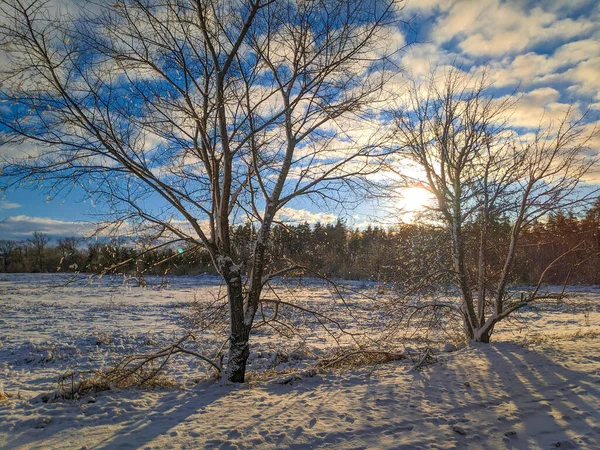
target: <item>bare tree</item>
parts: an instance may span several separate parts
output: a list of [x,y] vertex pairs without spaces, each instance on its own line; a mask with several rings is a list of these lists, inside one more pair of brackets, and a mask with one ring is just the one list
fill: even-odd
[[[461,296],[460,310],[468,340],[488,342],[496,324],[516,310],[539,298],[540,284],[525,296],[512,298],[508,287],[520,237],[529,225],[555,209],[573,206],[586,199],[577,188],[593,161],[586,146],[591,135],[585,134],[584,117],[572,118],[575,114],[573,107],[559,120],[542,122],[536,131],[523,138],[510,128],[508,120],[517,103],[511,95],[498,100],[489,94],[490,86],[486,72],[480,76],[464,73],[457,69],[450,69],[443,77],[433,74],[421,84],[413,80],[405,106],[396,115],[395,135],[399,157],[406,158],[415,165],[420,175],[412,179],[400,173],[408,183],[418,183],[435,196],[435,221],[448,229],[451,266],[450,275]],[[512,225],[506,248],[492,250],[500,255],[500,264],[495,268],[491,256],[490,229],[499,218],[507,218]],[[477,239],[465,239],[466,226],[478,231]],[[477,255],[469,259],[468,254]]]
[[[0,10],[5,19],[0,25],[0,42],[9,64],[1,72],[0,96],[11,110],[0,118],[0,144],[8,153],[19,145],[26,155],[2,158],[4,188],[24,184],[47,189],[51,195],[83,189],[97,202],[105,201],[114,216],[112,229],[146,231],[154,236],[205,247],[227,286],[230,317],[228,380],[242,383],[249,351],[249,336],[268,271],[266,245],[279,210],[302,195],[325,201],[340,201],[364,175],[376,169],[375,111],[391,71],[387,70],[390,34],[396,32],[396,0],[312,0],[308,1],[236,0],[121,0],[91,5],[73,15],[52,13],[41,1],[2,0]],[[257,234],[248,268],[233,260],[230,232],[233,223],[245,218],[257,224]]]
[[2,258],[3,264],[3,271],[8,273],[9,262],[10,256],[13,251],[18,247],[18,243],[16,241],[8,240],[0,240],[0,258]]
[[27,243],[31,246],[34,252],[35,261],[37,268],[38,272],[43,272],[46,270],[45,263],[45,251],[50,239],[46,234],[37,232],[37,231],[33,233],[31,238],[27,239]]
[[59,238],[58,241],[57,247],[60,253],[60,259],[59,266],[56,270],[60,271],[61,267],[73,268],[77,268],[76,264],[74,265],[73,261],[79,254],[78,247],[83,239],[76,237],[72,236],[68,237]]

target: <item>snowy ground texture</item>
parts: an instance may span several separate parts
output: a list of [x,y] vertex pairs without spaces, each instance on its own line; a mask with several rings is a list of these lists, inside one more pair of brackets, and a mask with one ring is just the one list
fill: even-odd
[[[317,361],[334,355],[335,338],[343,345],[348,336],[314,326],[314,316],[293,319],[294,337],[284,341],[262,326],[253,337],[249,382],[239,387],[201,379],[211,371],[195,358],[180,358],[169,369],[175,388],[110,390],[75,400],[43,402],[56,389],[59,376],[72,372],[81,373],[110,367],[120,355],[157,350],[180,334],[195,304],[219,296],[219,285],[215,278],[173,278],[168,290],[135,287],[114,277],[65,283],[66,279],[53,275],[0,275],[0,448],[102,449],[107,448],[224,448],[277,449],[281,448],[400,449],[438,448],[477,449],[600,448],[600,289],[573,288],[567,304],[528,311],[498,331],[495,344],[474,346],[451,353],[438,352],[435,363],[415,372],[410,359],[334,370],[311,370]],[[352,320],[343,317],[338,299],[326,285],[314,283],[290,293],[298,304],[323,308],[348,330],[352,330]],[[347,294],[345,300],[362,322],[367,321],[375,327],[382,319],[380,311],[360,295]],[[198,350],[215,352],[221,343],[219,334],[208,330],[198,337]],[[363,292],[372,297],[384,294],[379,286],[354,282],[352,292]]]

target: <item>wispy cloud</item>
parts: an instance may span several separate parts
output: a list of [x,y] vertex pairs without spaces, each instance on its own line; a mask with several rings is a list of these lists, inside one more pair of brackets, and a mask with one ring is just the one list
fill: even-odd
[[2,200],[0,200],[0,211],[5,210],[12,209],[16,209],[21,207],[21,205],[19,203]]

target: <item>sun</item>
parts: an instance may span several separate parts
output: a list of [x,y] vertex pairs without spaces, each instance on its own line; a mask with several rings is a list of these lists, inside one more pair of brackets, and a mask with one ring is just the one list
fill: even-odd
[[433,195],[425,189],[418,187],[408,187],[410,188],[405,188],[400,191],[400,198],[399,205],[402,210],[408,213],[416,213],[424,211],[426,207],[431,206],[434,199]]

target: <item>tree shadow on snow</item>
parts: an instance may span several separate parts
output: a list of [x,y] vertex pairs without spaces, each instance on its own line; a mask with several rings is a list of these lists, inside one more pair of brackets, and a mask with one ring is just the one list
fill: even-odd
[[599,386],[600,380],[586,373],[570,369],[535,351],[530,351],[511,343],[477,345],[451,357],[446,366],[432,368],[425,376],[421,401],[438,405],[438,411],[446,412],[435,417],[424,417],[424,420],[437,420],[452,426],[458,426],[467,433],[462,435],[453,430],[452,437],[459,449],[471,445],[475,448],[496,448],[500,445],[506,448],[589,448],[600,447],[600,424],[597,409],[600,398]]
[[[418,449],[423,448],[510,448],[517,449],[561,447],[565,448],[600,448],[600,420],[596,408],[600,405],[599,377],[565,367],[544,355],[510,343],[475,346],[450,355],[442,354],[437,364],[420,372],[409,372],[407,363],[398,362],[336,374],[326,374],[301,380],[288,387],[272,383],[238,386],[203,385],[189,391],[160,391],[153,393],[130,391],[101,395],[88,411],[97,413],[88,415],[76,426],[93,427],[83,435],[81,443],[92,449],[141,448],[163,444],[201,448],[315,448],[321,447]],[[96,426],[112,427],[105,439],[92,445],[84,440],[87,433],[92,441]],[[45,434],[21,438],[29,443],[53,436]],[[59,433],[65,430],[59,426],[48,426],[43,433]]]

